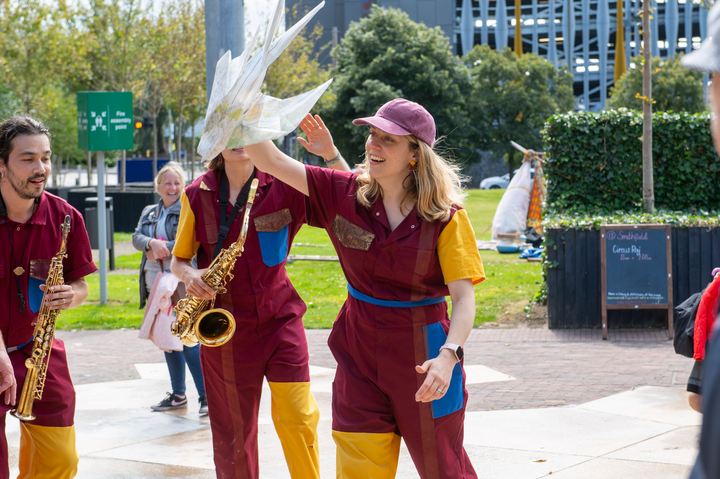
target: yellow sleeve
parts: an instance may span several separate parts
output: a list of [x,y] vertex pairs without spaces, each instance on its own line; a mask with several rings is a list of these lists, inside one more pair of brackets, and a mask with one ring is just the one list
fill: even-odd
[[181,196],[181,210],[175,242],[172,254],[177,257],[190,260],[194,257],[200,247],[200,243],[196,241],[195,232],[195,218],[184,190]]
[[437,250],[445,284],[462,279],[471,279],[474,285],[479,283],[485,279],[484,269],[478,250],[474,232],[465,210],[461,209],[456,212],[451,220],[438,237]]

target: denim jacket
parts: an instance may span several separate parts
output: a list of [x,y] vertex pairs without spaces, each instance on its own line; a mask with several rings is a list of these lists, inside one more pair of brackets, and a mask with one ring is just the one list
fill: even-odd
[[[151,239],[157,239],[153,236],[162,201],[155,205],[149,205],[144,208],[137,227],[132,237],[133,246],[139,251],[144,252],[149,249],[149,243]],[[182,202],[178,201],[167,210],[165,225],[165,229],[168,235],[168,248],[171,252],[175,244],[175,238],[177,231]],[[148,295],[145,280],[145,267],[147,260],[147,256],[143,253],[140,268],[139,288],[140,294],[140,308],[143,308],[147,300]]]

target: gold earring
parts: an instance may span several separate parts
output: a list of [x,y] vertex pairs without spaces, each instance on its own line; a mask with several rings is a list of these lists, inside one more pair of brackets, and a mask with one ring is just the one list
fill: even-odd
[[413,161],[410,161],[410,165],[412,166],[416,166],[417,162],[415,160],[411,160]]

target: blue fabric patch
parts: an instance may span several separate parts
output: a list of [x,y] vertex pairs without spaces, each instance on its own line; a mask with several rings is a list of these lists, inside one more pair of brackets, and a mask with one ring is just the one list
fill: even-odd
[[44,292],[40,289],[40,285],[44,285],[46,281],[41,281],[37,279],[30,277],[28,284],[28,301],[30,309],[33,313],[37,313],[40,309],[42,305],[42,301],[44,296]]
[[[433,417],[438,418],[451,414],[459,410],[463,407],[464,400],[463,385],[463,371],[460,363],[457,363],[452,371],[451,381],[446,393],[442,398],[432,401]],[[427,351],[429,355],[428,359],[435,358],[439,355],[440,347],[446,343],[447,336],[440,322],[424,326],[426,334],[427,342]]]
[[263,262],[270,267],[280,264],[287,258],[288,251],[289,224],[276,232],[258,232]]

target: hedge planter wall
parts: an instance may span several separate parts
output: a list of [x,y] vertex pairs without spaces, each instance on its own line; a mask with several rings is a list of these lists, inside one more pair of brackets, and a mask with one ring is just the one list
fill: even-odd
[[[597,113],[572,113],[556,115],[549,119],[544,128],[544,140],[548,157],[544,169],[548,181],[547,210],[551,212],[572,211],[630,211],[642,206],[642,115],[637,112],[622,109]],[[714,149],[710,133],[710,114],[660,113],[653,115],[653,149],[655,204],[657,209],[675,211],[720,210],[720,196],[717,189],[720,184],[720,163]]]
[[[547,229],[547,278],[549,329],[586,328],[601,328],[600,239],[599,230],[575,229]],[[676,306],[694,293],[700,291],[712,280],[711,273],[714,267],[720,267],[720,228],[696,227],[672,227],[672,243],[673,301]],[[608,329],[665,327],[665,312],[656,310],[608,310]]]

